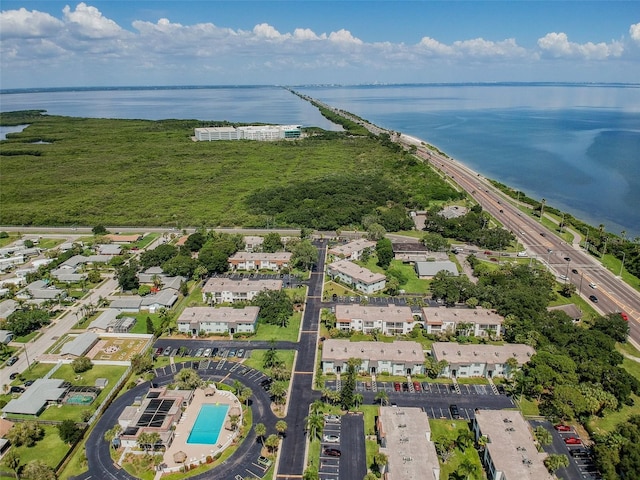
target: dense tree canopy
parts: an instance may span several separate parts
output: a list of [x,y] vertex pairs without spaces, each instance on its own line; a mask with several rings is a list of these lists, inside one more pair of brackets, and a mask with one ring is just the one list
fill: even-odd
[[260,307],[259,318],[264,322],[285,327],[288,323],[290,318],[293,313],[293,303],[285,291],[265,290],[257,294],[251,303],[255,306]]
[[4,329],[12,331],[17,336],[22,336],[32,332],[49,323],[50,319],[48,312],[42,309],[36,308],[31,309],[21,310],[16,311],[9,316],[6,321],[0,322],[0,326]]

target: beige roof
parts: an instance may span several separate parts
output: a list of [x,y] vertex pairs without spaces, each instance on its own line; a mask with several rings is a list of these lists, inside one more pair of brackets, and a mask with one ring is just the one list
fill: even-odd
[[258,292],[264,290],[282,290],[282,280],[249,280],[251,279],[234,280],[224,277],[215,277],[208,280],[202,289],[202,293],[217,292],[228,292],[239,293]]
[[358,252],[363,250],[367,248],[374,248],[377,243],[366,239],[359,239],[350,242],[346,244],[337,246],[332,248],[328,250],[328,253],[339,256],[350,257],[354,252]]
[[430,427],[427,414],[421,408],[411,407],[379,407],[379,425],[382,429],[381,433],[386,439],[386,446],[380,450],[388,456],[389,473],[386,480],[439,480],[439,464],[435,447],[433,442],[426,440],[430,432]]
[[573,319],[578,319],[582,317],[582,312],[580,308],[576,305],[572,303],[573,304],[560,305],[546,308],[548,311],[552,311],[559,310],[564,312]]
[[515,358],[520,366],[530,360],[535,351],[532,347],[522,344],[508,344],[500,345],[478,344],[460,344],[453,342],[434,342],[432,345],[432,351],[436,361],[445,360],[450,363],[460,364],[473,363],[501,364],[505,363],[508,358]]
[[238,252],[229,258],[229,261],[268,261],[275,262],[279,261],[284,262],[288,262],[290,259],[292,254],[289,252],[277,252],[273,253],[261,252]]
[[332,263],[328,266],[329,272],[333,272],[345,274],[355,280],[365,284],[373,284],[387,279],[385,275],[378,273],[374,273],[367,269],[347,260],[339,260],[339,261]]
[[422,363],[424,360],[424,353],[422,347],[418,342],[408,341],[396,341],[392,343],[380,342],[352,342],[348,340],[328,339],[323,343],[322,356],[322,361],[346,361],[350,358],[355,358],[366,359],[370,361],[395,361],[409,363]]
[[258,236],[244,236],[243,239],[245,243],[245,244],[254,246],[263,244],[264,240],[264,237]]
[[335,308],[335,313],[337,321],[342,322],[350,321],[354,319],[365,321],[376,321],[381,320],[387,322],[413,322],[413,315],[410,307],[393,305],[383,306],[365,306],[353,304],[347,305],[338,304]]
[[126,243],[133,243],[138,241],[141,236],[140,234],[120,235],[122,234],[109,234],[104,236],[109,239],[113,242]]
[[549,480],[553,478],[548,472],[543,463],[546,453],[539,453],[534,443],[530,427],[519,411],[499,410],[477,410],[474,416],[481,434],[488,437],[489,441],[486,446],[496,470],[503,472],[506,479],[533,480]]
[[255,323],[259,312],[259,307],[253,306],[249,306],[241,309],[226,307],[217,308],[213,307],[187,307],[183,312],[178,319],[178,323],[211,322],[242,323]]
[[495,311],[484,309],[479,307],[474,309],[468,308],[427,307],[422,308],[423,318],[428,325],[439,325],[443,323],[468,323],[488,325],[502,325],[504,320],[502,316],[498,315]]
[[184,235],[180,237],[175,244],[175,246],[183,246],[190,235]]

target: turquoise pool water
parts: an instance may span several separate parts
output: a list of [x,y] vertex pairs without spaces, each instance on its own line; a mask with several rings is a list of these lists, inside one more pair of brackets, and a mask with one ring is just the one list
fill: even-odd
[[204,404],[201,407],[193,427],[186,442],[192,444],[216,444],[221,430],[223,426],[224,420],[229,407],[228,405]]

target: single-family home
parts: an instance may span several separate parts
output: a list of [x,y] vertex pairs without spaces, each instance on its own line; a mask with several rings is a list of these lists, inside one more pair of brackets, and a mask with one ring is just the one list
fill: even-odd
[[36,379],[32,385],[22,394],[17,398],[10,400],[3,408],[3,412],[8,414],[27,415],[39,415],[48,404],[56,403],[60,403],[68,389],[63,379]]
[[103,255],[116,256],[121,254],[121,246],[118,244],[104,244],[100,245],[97,245],[98,254]]
[[408,479],[439,480],[440,476],[440,466],[434,442],[431,438],[431,431],[428,416],[422,408],[412,407],[393,407],[381,406],[378,410],[378,415],[376,419],[376,433],[381,452],[387,456],[384,479],[389,480],[404,480]]
[[154,313],[163,308],[169,309],[174,305],[178,298],[178,292],[171,288],[166,288],[156,293],[142,297],[140,308],[141,311],[149,311],[150,313]]
[[35,302],[52,301],[65,298],[66,296],[66,292],[54,286],[49,286],[48,283],[43,280],[37,280],[28,285],[16,295],[16,299],[30,300]]
[[244,250],[247,252],[255,252],[260,251],[264,242],[264,237],[260,236],[244,236],[243,239],[245,246]]
[[336,328],[345,331],[360,331],[366,333],[370,333],[375,330],[387,335],[407,334],[411,332],[416,325],[421,323],[415,319],[410,306],[400,306],[391,304],[384,306],[375,305],[341,304],[335,305]]
[[226,277],[214,277],[207,280],[206,284],[202,287],[202,295],[203,301],[211,304],[228,303],[232,303],[240,301],[251,301],[260,292],[266,290],[272,290],[276,291],[281,290],[283,284],[282,280],[256,280],[245,278],[240,280],[236,280]]
[[139,234],[108,234],[104,237],[109,240],[113,243],[119,244],[123,244],[134,243],[142,239],[143,235]]
[[386,276],[379,273],[375,273],[348,260],[339,260],[328,265],[327,270],[327,274],[331,279],[338,280],[357,290],[361,291],[366,294],[372,294],[376,292],[384,290],[386,283]]
[[354,358],[361,360],[360,371],[369,374],[388,373],[392,375],[408,375],[423,374],[425,357],[422,347],[418,342],[410,341],[396,341],[392,343],[380,342],[353,342],[341,339],[328,339],[323,342],[322,355],[322,373],[345,373],[349,359]]
[[216,307],[187,307],[180,316],[177,321],[178,331],[195,335],[201,332],[218,334],[251,333],[255,332],[260,307],[248,306],[241,309],[226,307],[214,308]]
[[289,266],[291,256],[291,252],[277,252],[273,253],[261,252],[238,252],[228,258],[229,268],[233,270],[270,270],[277,271]]
[[14,312],[19,308],[19,303],[12,299],[8,299],[0,302],[0,319],[6,319]]
[[[536,351],[526,344],[505,344],[501,345],[479,344],[460,344],[453,342],[434,342],[430,353],[436,362],[444,361],[448,364],[441,371],[440,376],[461,378],[476,377],[495,377],[500,376],[509,377],[517,369],[529,361]],[[509,367],[509,359],[515,359],[515,368]]]
[[504,480],[508,479],[529,480],[551,480],[556,477],[550,474],[544,464],[544,460],[548,455],[543,451],[539,451],[530,424],[525,420],[520,411],[514,410],[476,410],[472,424],[472,429],[476,442],[483,436],[486,440],[482,443],[486,446],[481,453],[481,459],[489,480]]
[[68,357],[79,357],[83,356],[99,341],[99,337],[96,333],[87,331],[74,337],[71,341],[65,343],[60,350],[60,355]]
[[431,334],[455,334],[458,332],[463,335],[480,337],[491,336],[497,338],[502,336],[504,318],[493,310],[485,309],[480,307],[474,308],[462,307],[464,308],[450,308],[442,306],[443,307],[424,307],[422,310],[422,318],[426,333]]
[[582,311],[576,304],[570,303],[572,304],[559,305],[557,306],[547,307],[547,310],[551,312],[556,311],[561,311],[565,313],[575,322],[579,322],[582,318]]
[[96,333],[127,333],[135,325],[136,319],[135,317],[125,316],[120,316],[121,312],[118,310],[110,308],[105,310],[88,326],[87,330]]
[[342,259],[355,260],[359,260],[366,249],[374,249],[377,243],[366,239],[358,239],[342,245],[335,246],[328,250],[328,253]]

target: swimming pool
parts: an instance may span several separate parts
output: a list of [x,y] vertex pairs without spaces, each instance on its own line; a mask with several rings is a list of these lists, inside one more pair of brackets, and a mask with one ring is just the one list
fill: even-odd
[[193,427],[188,438],[187,443],[194,444],[216,444],[226,416],[229,407],[228,405],[204,404],[201,407]]

